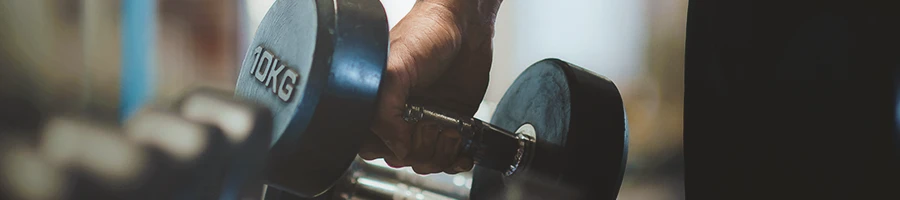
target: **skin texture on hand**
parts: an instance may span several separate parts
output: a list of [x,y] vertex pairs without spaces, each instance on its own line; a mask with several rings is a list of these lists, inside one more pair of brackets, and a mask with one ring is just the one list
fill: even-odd
[[375,134],[369,137],[359,153],[361,157],[368,160],[382,158],[393,167],[412,166],[413,170],[420,174],[438,173],[443,172],[453,174],[470,170],[474,165],[471,157],[457,155],[461,140],[460,134],[454,129],[442,129],[432,122],[423,121],[413,124],[403,121],[401,115],[405,104],[411,101],[448,110],[465,117],[472,117],[480,104],[487,89],[492,58],[492,39],[494,31],[494,22],[501,0],[419,0],[405,17],[394,26],[390,33],[390,45],[387,69],[385,73],[375,120],[371,129]]

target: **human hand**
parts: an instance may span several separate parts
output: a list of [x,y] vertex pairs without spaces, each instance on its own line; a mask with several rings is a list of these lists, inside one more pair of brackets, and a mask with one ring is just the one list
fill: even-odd
[[433,122],[425,120],[410,125],[400,117],[408,100],[414,100],[421,103],[446,109],[464,117],[473,116],[485,94],[487,87],[492,59],[492,39],[494,31],[494,22],[501,0],[418,0],[410,11],[390,32],[390,47],[386,73],[383,78],[375,120],[371,129],[375,134],[368,137],[360,152],[360,156],[368,160],[383,158],[392,167],[411,166],[416,173],[423,174],[444,172],[450,174],[471,170],[474,164],[471,157],[458,155],[461,139],[460,133],[455,129],[442,129]]

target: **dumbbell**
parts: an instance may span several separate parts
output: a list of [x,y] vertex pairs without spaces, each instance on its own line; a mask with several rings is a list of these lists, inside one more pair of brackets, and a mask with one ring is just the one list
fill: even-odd
[[[202,88],[188,93],[171,108],[166,110],[148,110],[140,113],[126,122],[124,131],[134,139],[139,141],[147,137],[159,139],[148,141],[159,146],[178,147],[183,152],[190,150],[189,146],[192,142],[208,156],[191,158],[184,158],[178,154],[170,153],[170,157],[178,158],[180,162],[186,162],[192,164],[176,173],[154,173],[158,176],[171,176],[184,177],[183,181],[159,180],[154,183],[161,185],[188,184],[172,189],[184,193],[179,199],[218,199],[223,200],[234,199],[257,198],[261,195],[261,176],[271,135],[272,116],[269,110],[249,102],[235,101],[230,94],[217,90]],[[203,134],[193,133],[201,129]],[[208,141],[198,140],[204,138]]]
[[218,199],[223,200],[234,199],[259,198],[262,192],[261,173],[271,137],[271,114],[268,110],[246,102],[234,101],[230,92],[200,89],[186,96],[175,105],[175,109],[145,109],[125,122],[123,126],[108,124],[82,116],[55,116],[46,121],[38,134],[33,134],[38,141],[32,141],[11,136],[3,137],[0,154],[0,177],[11,177],[0,182],[0,197],[15,199]]
[[8,188],[11,193],[6,197],[14,199],[213,199],[219,194],[217,177],[222,168],[214,165],[220,164],[227,147],[224,139],[214,128],[188,122],[173,115],[156,112],[144,112],[138,119],[130,120],[127,130],[97,121],[70,116],[55,116],[46,121],[37,136],[38,141],[13,143],[4,149],[0,157],[6,165],[0,173],[5,177],[13,177],[0,187]]
[[[278,188],[302,197],[315,197],[327,191],[351,164],[359,150],[363,139],[372,134],[369,128],[374,117],[378,93],[386,67],[388,51],[388,26],[384,10],[378,0],[277,0],[270,8],[261,22],[244,58],[235,89],[235,97],[260,104],[272,110],[274,115],[273,138],[268,157],[266,181],[269,188]],[[615,84],[610,80],[578,66],[558,59],[546,59],[535,63],[520,74],[498,104],[490,124],[474,118],[465,118],[430,105],[408,104],[403,119],[412,123],[421,120],[438,121],[446,127],[457,129],[465,136],[461,153],[474,159],[476,165],[471,198],[492,198],[506,186],[528,188],[529,183],[539,182],[571,189],[566,192],[579,194],[575,198],[616,199],[626,160],[628,131],[623,102]]]

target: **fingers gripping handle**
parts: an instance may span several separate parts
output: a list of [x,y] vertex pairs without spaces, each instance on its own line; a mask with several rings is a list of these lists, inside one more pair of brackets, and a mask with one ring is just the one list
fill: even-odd
[[460,155],[472,157],[476,165],[500,171],[507,175],[511,175],[518,171],[521,171],[523,164],[534,145],[535,140],[533,135],[511,132],[474,118],[464,118],[451,114],[451,112],[442,112],[433,108],[428,108],[418,105],[413,105],[407,104],[402,116],[405,121],[410,123],[414,123],[424,120],[428,120],[436,122],[443,128],[456,128],[464,139],[459,148]]

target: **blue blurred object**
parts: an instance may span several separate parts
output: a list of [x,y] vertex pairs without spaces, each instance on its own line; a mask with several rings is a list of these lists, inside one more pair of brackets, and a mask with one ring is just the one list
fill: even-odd
[[154,75],[152,69],[155,52],[154,39],[155,41],[155,25],[157,1],[153,0],[126,0],[122,2],[122,32],[123,36],[122,43],[122,62],[120,97],[121,101],[119,110],[120,114],[120,121],[126,120],[148,100],[152,97]]

